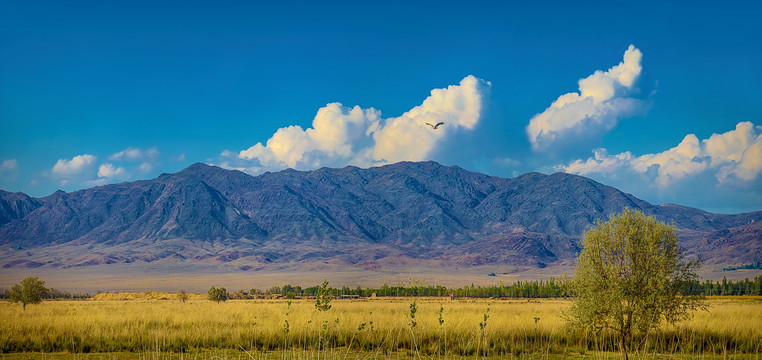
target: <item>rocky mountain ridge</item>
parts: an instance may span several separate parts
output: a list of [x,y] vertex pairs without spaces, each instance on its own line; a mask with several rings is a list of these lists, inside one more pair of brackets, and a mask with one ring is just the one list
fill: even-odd
[[465,266],[500,263],[542,267],[546,265],[572,261],[579,250],[578,240],[596,221],[627,208],[640,210],[662,221],[673,223],[680,231],[682,243],[690,255],[698,255],[713,263],[740,263],[761,258],[762,212],[731,215],[712,214],[697,209],[668,204],[657,206],[585,177],[561,173],[547,175],[532,172],[510,179],[489,176],[431,162],[405,162],[366,169],[351,167],[336,169],[325,168],[306,172],[288,170],[256,176],[197,163],[175,174],[163,174],[154,179],[109,185],[67,193],[60,191],[38,200],[21,193],[0,192],[0,267],[62,267],[131,262],[177,261],[231,264],[245,270],[273,264],[331,261],[372,269],[399,258],[439,261]]

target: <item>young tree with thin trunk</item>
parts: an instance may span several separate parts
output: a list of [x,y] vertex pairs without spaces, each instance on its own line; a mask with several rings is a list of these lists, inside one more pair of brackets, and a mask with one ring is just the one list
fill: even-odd
[[19,284],[14,285],[10,291],[9,296],[11,302],[21,302],[24,311],[27,304],[36,304],[41,303],[43,297],[44,297],[48,290],[45,286],[45,281],[40,280],[36,277],[27,277]]
[[323,313],[331,309],[330,300],[331,302],[330,294],[330,290],[328,287],[328,282],[326,278],[320,287],[318,287],[316,297],[315,307],[319,312],[319,326],[321,326],[319,335],[318,344],[317,359],[319,360],[320,356],[320,348],[324,337],[327,330],[328,323],[327,321],[323,322],[322,317]]
[[647,334],[650,329],[657,327],[662,320],[673,323],[687,317],[691,311],[700,306],[701,295],[682,295],[681,291],[686,283],[699,279],[695,272],[700,265],[699,260],[685,261],[675,228],[645,215],[641,212],[627,209],[622,213],[611,217],[605,223],[599,220],[595,227],[586,232],[582,241],[583,249],[580,254],[570,288],[576,299],[568,315],[573,324],[594,330],[611,329],[617,334],[619,348],[623,359],[627,360],[627,352],[634,330]]

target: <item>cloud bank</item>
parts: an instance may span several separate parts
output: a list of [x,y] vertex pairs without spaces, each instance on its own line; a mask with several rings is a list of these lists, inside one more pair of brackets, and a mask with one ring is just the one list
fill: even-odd
[[762,170],[762,127],[756,126],[750,122],[742,122],[737,124],[735,129],[721,134],[713,134],[707,139],[699,140],[695,134],[689,134],[676,146],[659,153],[636,156],[629,152],[611,155],[604,149],[595,149],[594,156],[584,160],[576,160],[568,164],[556,167],[557,170],[581,175],[602,174],[612,176],[626,176],[633,173],[638,174],[652,180],[654,185],[661,189],[667,188],[688,177],[709,172],[716,178],[717,184],[735,184],[749,182],[756,179]]
[[108,159],[113,161],[134,162],[138,162],[142,163],[138,167],[138,171],[144,174],[154,169],[158,162],[160,154],[156,147],[144,149],[129,147],[121,151],[113,154]]
[[629,96],[633,93],[635,84],[641,72],[642,52],[631,44],[624,54],[622,62],[606,71],[597,70],[591,75],[578,81],[579,92],[572,92],[560,96],[545,110],[531,118],[526,130],[533,151],[543,151],[562,146],[566,143],[579,141],[612,129],[620,118],[632,115],[643,107],[643,101]]
[[[491,84],[473,76],[466,76],[459,84],[440,89],[434,89],[422,103],[398,117],[383,119],[380,111],[373,108],[346,107],[339,103],[331,103],[319,109],[310,128],[304,129],[295,125],[278,129],[264,144],[259,143],[239,152],[223,151],[220,166],[239,169],[253,174],[290,168],[306,170],[327,166],[334,167],[353,165],[363,167],[401,161],[416,161],[425,160],[439,144],[449,136],[460,131],[473,129],[479,121],[482,109],[484,89]],[[435,130],[428,124],[444,123]]]
[[136,174],[144,175],[156,168],[159,164],[160,154],[156,147],[144,149],[129,147],[107,157],[110,162],[99,163],[97,155],[85,154],[75,156],[71,159],[59,159],[46,175],[58,181],[60,186],[65,186],[79,184],[87,186],[97,186],[129,180]]

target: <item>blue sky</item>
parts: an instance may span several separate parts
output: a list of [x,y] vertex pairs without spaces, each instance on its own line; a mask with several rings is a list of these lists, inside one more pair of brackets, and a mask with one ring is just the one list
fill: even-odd
[[[688,3],[628,2],[513,4],[506,2],[363,3],[357,2],[266,4],[247,2],[204,3],[192,2],[78,2],[0,1],[0,188],[39,196],[117,182],[152,178],[163,172],[175,172],[197,161],[258,173],[292,167],[303,170],[324,166],[370,166],[403,160],[431,160],[507,178],[530,171],[549,173],[564,171],[584,175],[654,203],[671,202],[717,212],[762,211],[762,26],[757,19],[761,9],[755,2],[692,2]],[[435,131],[424,124],[433,120],[446,123]]]

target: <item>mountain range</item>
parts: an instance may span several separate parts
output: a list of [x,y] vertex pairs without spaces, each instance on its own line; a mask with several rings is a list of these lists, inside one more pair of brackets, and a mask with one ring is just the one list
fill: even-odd
[[549,175],[530,173],[508,179],[481,174],[428,161],[399,163],[365,169],[355,167],[327,168],[304,172],[291,169],[257,176],[198,163],[174,174],[163,174],[154,179],[101,186],[68,193],[58,191],[46,197],[34,198],[25,194],[0,191],[0,267],[61,268],[107,264],[173,261],[191,264],[222,264],[246,271],[291,264],[334,262],[369,270],[400,262],[433,262],[464,267],[491,264],[542,267],[572,263],[580,248],[579,242],[585,231],[599,221],[630,207],[676,227],[688,256],[701,256],[708,264],[742,264],[762,259],[762,211],[733,215],[713,214],[698,209],[671,204],[655,205],[582,176],[559,173]]

